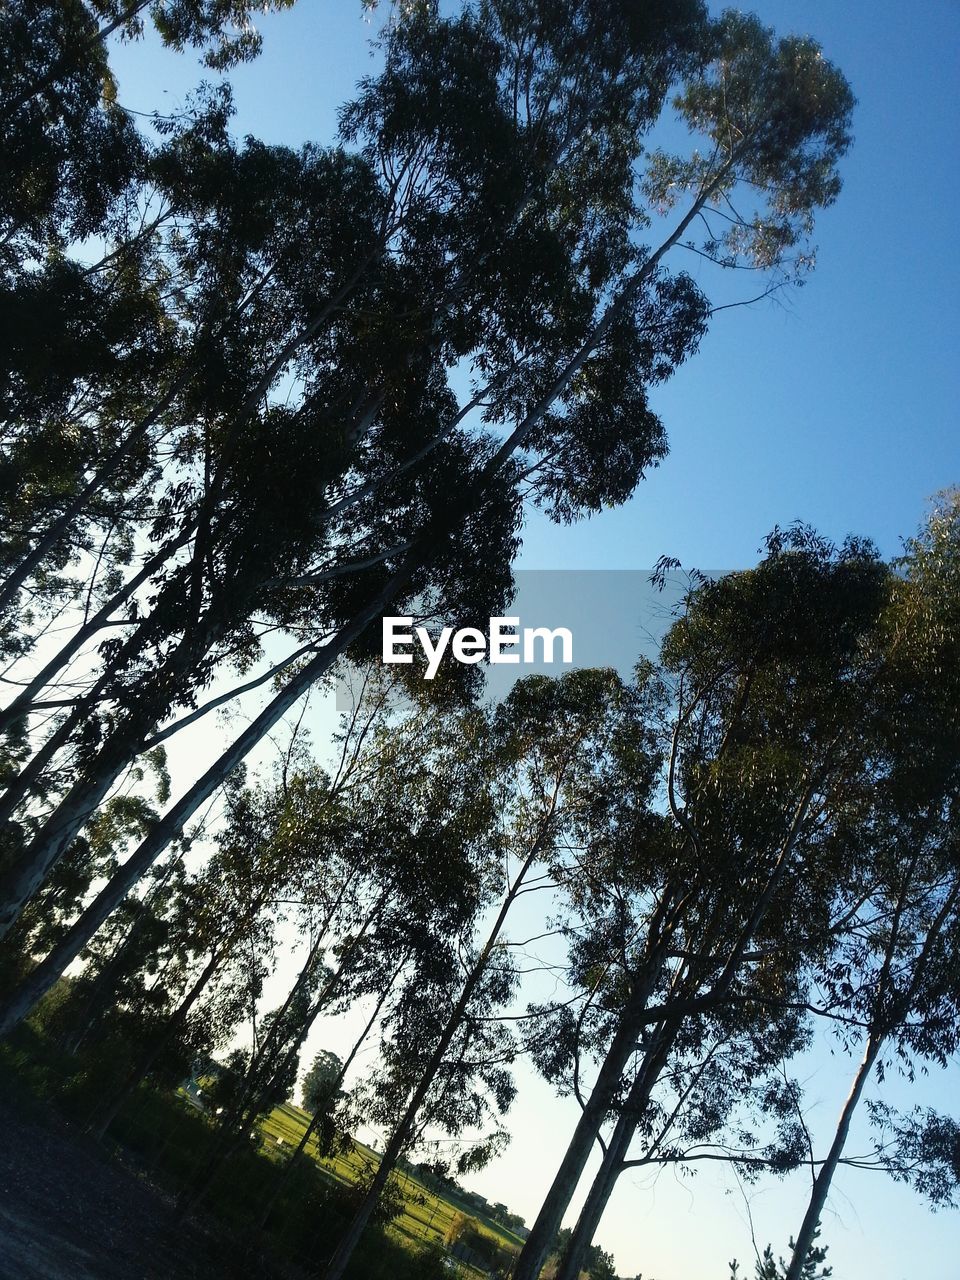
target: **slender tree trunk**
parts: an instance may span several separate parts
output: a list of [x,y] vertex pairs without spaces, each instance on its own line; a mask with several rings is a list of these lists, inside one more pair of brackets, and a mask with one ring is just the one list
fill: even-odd
[[611,1107],[618,1086],[636,1042],[636,1030],[627,1019],[619,1027],[611,1043],[595,1085],[581,1113],[569,1144],[518,1260],[512,1280],[537,1280],[550,1252],[568,1206],[576,1190],[595,1143]]
[[[15,925],[24,907],[42,886],[50,872],[107,795],[121,773],[141,752],[145,738],[156,723],[155,708],[145,706],[132,713],[118,728],[94,759],[87,774],[77,781],[47,820],[42,829],[3,879],[0,889],[0,940]],[[175,669],[168,673],[174,679],[186,671],[195,652],[195,644],[183,641],[176,657]]]
[[205,966],[184,998],[159,1033],[148,1045],[120,1088],[101,1110],[99,1107],[88,1129],[100,1139],[104,1136],[123,1105],[132,1094],[166,1047],[183,1026],[190,1011],[216,972],[221,962],[221,954],[214,950]]
[[622,1171],[622,1162],[626,1155],[634,1129],[623,1113],[608,1143],[607,1150],[581,1211],[556,1276],[556,1280],[578,1280],[588,1251],[598,1229],[607,1204]]
[[[106,682],[118,670],[119,662],[115,658],[106,670],[101,673],[95,685],[78,699],[71,711],[50,735],[46,738],[16,775],[7,781],[0,804],[0,824],[6,824],[12,820],[17,810],[31,793],[37,793],[45,771],[58,753],[70,744],[74,732],[82,726],[89,713],[95,709]],[[0,903],[4,892],[0,889]]]
[[679,1021],[661,1028],[647,1052],[622,1107],[599,1169],[582,1208],[555,1280],[577,1280],[584,1266],[587,1252],[593,1242],[604,1212],[624,1167],[624,1162],[639,1123],[648,1105],[653,1089],[663,1070],[680,1026]]
[[[21,875],[27,885],[33,881],[32,865],[44,866],[41,881],[127,765],[138,757],[148,736],[184,690],[184,684],[195,667],[226,630],[230,618],[221,601],[221,608],[209,607],[193,629],[184,629],[173,651],[151,679],[134,708],[128,712],[88,762],[83,773],[44,824],[22,856],[18,869],[6,875],[0,893],[0,938],[10,925],[9,911],[19,912],[26,898],[17,905]],[[104,698],[117,697],[110,691],[110,681],[152,641],[157,641],[156,616],[162,616],[164,599],[180,600],[183,586],[175,580],[166,585],[156,611],[129,634],[93,686],[79,700],[62,724],[48,737],[15,777],[7,783],[0,807],[0,821],[8,821],[19,804],[39,785],[47,766]]]
[[641,1025],[640,1019],[659,972],[662,956],[662,943],[654,951],[637,983],[610,1044],[596,1081],[582,1110],[569,1144],[517,1261],[512,1280],[538,1280],[562,1224],[563,1217],[576,1190],[593,1149],[611,1109],[625,1070],[636,1045]]
[[[316,1131],[323,1117],[323,1112],[317,1111],[311,1117],[296,1148],[280,1173],[271,1192],[267,1198],[254,1228],[255,1234],[264,1230],[280,1193],[306,1150],[310,1139]],[[331,1089],[332,1096],[340,1089],[352,1064],[378,1018],[389,993],[406,961],[406,956],[379,997],[372,1015],[354,1044]]]
[[203,803],[211,796],[248,752],[323,675],[327,672],[385,606],[405,586],[415,570],[431,559],[431,551],[414,548],[394,575],[350,624],[342,629],[286,686],[156,825],[140,845],[72,925],[58,945],[40,962],[11,994],[0,1011],[0,1036],[5,1035],[21,1021],[79,954],[88,941]]
[[547,831],[541,830],[504,900],[481,952],[462,989],[459,997],[397,1125],[382,1155],[374,1179],[354,1217],[337,1246],[323,1274],[325,1280],[341,1280],[352,1256],[369,1222],[382,1193],[411,1135],[417,1116],[461,1024],[515,900],[529,871],[539,854]]
[[831,1184],[842,1154],[849,1132],[851,1121],[882,1045],[882,1039],[871,1035],[848,1095],[843,1105],[831,1147],[814,1180],[811,1196],[794,1247],[784,1280],[801,1280],[803,1269],[825,1207]]
[[74,634],[25,686],[10,705],[0,712],[0,732],[18,719],[29,714],[32,707],[50,681],[107,622],[112,614],[119,608],[179,549],[185,545],[192,533],[192,526],[148,559],[137,573],[126,582],[87,622],[80,626]]

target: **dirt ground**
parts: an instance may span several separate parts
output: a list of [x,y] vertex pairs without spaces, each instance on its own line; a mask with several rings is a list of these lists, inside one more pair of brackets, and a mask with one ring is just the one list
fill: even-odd
[[132,1169],[110,1160],[98,1144],[50,1113],[25,1114],[0,1098],[0,1280],[273,1280],[276,1273],[259,1258],[227,1258],[230,1249],[194,1224],[185,1227],[175,1221],[170,1201]]

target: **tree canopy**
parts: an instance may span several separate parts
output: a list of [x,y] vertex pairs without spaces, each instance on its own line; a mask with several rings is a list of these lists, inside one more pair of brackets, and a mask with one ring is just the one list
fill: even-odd
[[[310,1121],[283,1177],[369,1122],[384,1144],[324,1240],[326,1280],[345,1275],[364,1230],[399,1211],[412,1158],[464,1177],[502,1152],[523,1056],[580,1111],[524,1247],[503,1257],[478,1227],[473,1245],[518,1280],[613,1276],[613,1262],[594,1237],[623,1171],[725,1158],[746,1178],[810,1168],[812,1192],[785,1261],[763,1254],[757,1274],[803,1280],[825,1262],[816,1234],[860,1097],[894,1068],[909,1078],[957,1051],[959,503],[948,493],[893,564],[861,537],[836,545],[802,524],[773,530],[752,569],[694,585],[658,653],[628,674],[595,669],[521,680],[499,706],[486,705],[478,668],[422,685],[415,668],[389,680],[377,664],[381,615],[472,627],[509,610],[515,558],[531,511],[569,525],[626,503],[669,451],[654,392],[693,358],[715,316],[722,273],[756,272],[765,293],[802,280],[814,263],[814,218],[838,197],[855,101],[844,77],[810,37],[780,36],[749,13],[711,14],[701,1],[490,0],[396,6],[382,26],[371,71],[340,109],[337,135],[294,147],[236,135],[230,82],[204,83],[176,113],[141,118],[123,102],[110,64],[115,41],[150,37],[221,75],[260,49],[252,17],[293,0],[74,0],[55,6],[12,0],[0,7],[0,652],[6,696],[0,721],[0,1033],[31,1017],[65,1053],[105,1071],[83,1120],[104,1135],[138,1091],[210,1071],[210,1144],[179,1190],[182,1213],[198,1203],[276,1103],[291,1097],[316,1026],[358,1012],[352,1049],[315,1051],[301,1086]],[[867,1098],[878,1135],[872,1163],[942,1204],[956,1195],[956,1118]],[[825,1155],[814,1155],[794,1066],[818,1034],[861,1061]],[[364,686],[335,743],[313,753],[294,733],[275,772],[244,763],[349,662]],[[528,948],[515,922],[537,912],[561,991],[523,1004]],[[215,756],[171,794],[169,756],[189,762],[193,726],[221,710],[230,713]],[[561,1225],[596,1150],[600,1161],[574,1226]]]

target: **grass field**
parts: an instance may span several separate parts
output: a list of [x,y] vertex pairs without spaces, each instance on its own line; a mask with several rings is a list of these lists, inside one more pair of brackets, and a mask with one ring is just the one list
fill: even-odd
[[[437,1195],[411,1174],[399,1172],[397,1177],[406,1202],[403,1214],[388,1227],[389,1232],[400,1239],[418,1244],[444,1241],[451,1223],[459,1212],[477,1220],[483,1233],[491,1237],[502,1247],[518,1251],[523,1243],[522,1238],[478,1211],[474,1206],[451,1197]],[[306,1150],[326,1175],[340,1183],[353,1184],[366,1166],[378,1164],[378,1155],[368,1147],[354,1141],[349,1151],[342,1155],[327,1158],[317,1155],[316,1142],[312,1136]],[[292,1151],[299,1143],[310,1118],[307,1113],[290,1104],[282,1104],[262,1123],[261,1129],[268,1148],[275,1147],[277,1156],[281,1156],[280,1138],[284,1147]]]

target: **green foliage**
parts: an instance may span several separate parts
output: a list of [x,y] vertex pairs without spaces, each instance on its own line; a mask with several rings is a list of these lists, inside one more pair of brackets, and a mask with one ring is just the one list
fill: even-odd
[[[815,1244],[819,1232],[819,1227],[814,1234],[814,1241],[808,1251],[800,1273],[801,1280],[829,1280],[833,1273],[832,1268],[824,1265],[828,1249]],[[758,1257],[754,1272],[755,1280],[782,1280],[786,1273],[786,1263],[781,1259],[777,1261],[774,1256],[772,1246],[768,1244],[764,1249],[762,1256]],[[741,1273],[738,1262],[734,1259],[729,1265],[730,1280],[739,1280]],[[795,1246],[792,1236],[789,1245],[791,1252]]]
[[867,1104],[870,1122],[879,1132],[877,1143],[878,1165],[895,1180],[909,1184],[934,1207],[957,1207],[960,1202],[960,1122],[954,1117],[942,1114],[931,1108],[916,1107],[904,1115],[878,1100],[870,1100]]
[[302,1081],[301,1092],[304,1108],[311,1113],[324,1112],[330,1109],[334,1105],[339,1087],[342,1080],[342,1063],[336,1055],[326,1050],[320,1050],[315,1056]]
[[[585,1125],[614,1129],[581,1231],[560,1237],[554,1270],[611,1280],[613,1260],[590,1240],[605,1199],[628,1159],[677,1164],[720,1143],[745,1176],[794,1169],[806,1155],[799,1090],[782,1065],[810,1042],[812,994],[827,1004],[844,1049],[869,1035],[870,1069],[912,1072],[956,1054],[960,511],[948,493],[894,566],[857,538],[836,547],[803,525],[774,530],[755,569],[695,586],[655,665],[521,681],[499,709],[477,707],[475,671],[423,684],[411,665],[404,696],[371,677],[334,778],[294,749],[272,783],[247,783],[233,768],[344,655],[364,669],[378,649],[377,617],[409,611],[467,626],[506,610],[524,518],[533,507],[566,524],[625,502],[668,449],[651,393],[697,351],[712,311],[702,287],[672,262],[678,248],[725,268],[761,270],[772,288],[805,276],[816,212],[836,200],[854,102],[847,83],[810,38],[778,36],[748,14],[709,15],[699,0],[654,5],[488,0],[463,6],[403,5],[384,28],[377,67],[341,110],[338,138],[291,148],[233,136],[230,86],[210,87],[143,130],[119,101],[105,37],[139,38],[147,21],[171,50],[193,49],[219,71],[258,52],[253,12],[286,7],[238,0],[72,1],[56,6],[18,0],[0,12],[3,143],[0,156],[1,651],[18,694],[0,714],[0,985],[9,1026],[37,1000],[35,1080],[78,1117],[112,1100],[118,1137],[236,1226],[256,1211],[277,1170],[248,1138],[294,1088],[302,1046],[317,1017],[375,1003],[378,1064],[347,1096],[338,1058],[320,1053],[303,1081],[320,1151],[347,1121],[380,1124],[391,1136],[383,1163],[352,1146],[349,1180],[299,1161],[279,1190],[270,1220],[308,1208],[288,1231],[291,1255],[316,1254],[315,1222],[328,1249],[358,1210],[395,1227],[427,1204],[427,1189],[399,1172],[436,1131],[452,1140],[437,1187],[486,1165],[504,1149],[515,1057],[528,1046],[543,1076],[584,1103]],[[521,975],[506,917],[533,882],[552,891],[552,929],[566,933],[568,998],[529,1009],[530,1044],[499,1016],[516,999]],[[247,681],[272,691],[264,709],[172,809],[164,742],[213,707],[242,696]],[[956,1125],[937,1114],[877,1112],[892,1137],[884,1167],[944,1203],[957,1186]],[[404,1258],[378,1229],[350,1264],[357,1275],[441,1274],[441,1254]],[[282,931],[303,942],[301,970],[273,1010],[262,1008]],[[463,1218],[447,1232],[501,1272],[511,1251],[487,1223]],[[222,820],[200,859],[186,865],[184,825],[222,787]],[[215,1120],[185,1112],[172,1087],[198,1063]],[[671,105],[690,137],[670,153],[647,144]],[[543,1246],[562,1221],[564,1186],[540,1223]],[[809,1246],[800,1273],[826,1277],[823,1248]],[[786,1269],[767,1249],[756,1275],[772,1280]],[[50,988],[75,959],[82,972]]]
[[[580,4],[485,3],[449,14],[416,5],[385,29],[382,67],[343,108],[339,143],[294,150],[231,138],[229,89],[205,90],[180,116],[155,120],[155,138],[137,135],[102,85],[106,72],[93,14],[137,35],[141,12],[75,3],[38,28],[31,56],[56,96],[47,117],[32,119],[38,101],[10,64],[18,119],[38,137],[16,152],[35,180],[94,137],[97,157],[39,206],[33,241],[11,240],[12,333],[35,298],[91,337],[29,401],[11,393],[11,473],[31,476],[11,497],[10,573],[2,597],[12,650],[29,649],[21,606],[36,620],[81,596],[98,605],[8,710],[18,736],[3,816],[14,817],[41,794],[72,796],[26,839],[4,889],[10,923],[165,720],[191,710],[212,676],[259,663],[265,633],[296,641],[292,676],[257,726],[263,733],[344,648],[365,657],[376,641],[369,619],[413,605],[466,624],[503,610],[524,510],[533,503],[565,522],[624,501],[665,451],[665,434],[646,397],[697,349],[710,305],[687,273],[669,271],[666,253],[704,217],[713,196],[730,203],[741,187],[764,194],[756,217],[737,219],[731,266],[750,257],[778,271],[809,232],[814,209],[833,200],[851,100],[842,79],[806,41],[779,41],[747,18],[710,21],[696,0],[678,0],[643,18],[627,3],[600,22]],[[212,66],[249,56],[258,45],[245,2],[184,0],[150,5],[149,16],[168,45],[204,47]],[[694,132],[713,144],[713,160],[679,159],[690,172],[664,180],[651,160],[648,209],[638,201],[637,173],[648,163],[643,142],[674,90]],[[20,756],[37,702],[77,647],[95,655],[88,684],[29,760]],[[75,243],[80,231],[112,246],[98,263],[64,265],[46,282],[43,249]],[[690,202],[655,250],[639,244],[666,192]],[[81,25],[94,55],[79,64],[65,53],[64,20]],[[30,345],[13,347],[11,387],[35,383]],[[311,662],[295,667],[304,635],[339,637]],[[189,800],[197,806],[236,761],[230,752]],[[172,835],[173,820],[145,837],[142,853],[156,856]],[[472,401],[458,401],[450,371],[469,369]],[[30,45],[31,27],[13,7],[14,43]],[[129,886],[118,870],[109,887],[114,906]],[[64,756],[85,761],[74,776],[56,771]],[[116,164],[96,130],[115,131]]]

